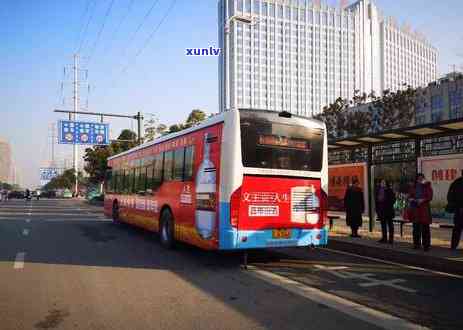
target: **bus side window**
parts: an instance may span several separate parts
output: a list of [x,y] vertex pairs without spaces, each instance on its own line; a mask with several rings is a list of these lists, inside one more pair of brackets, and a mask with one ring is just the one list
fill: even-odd
[[112,169],[108,169],[106,172],[105,177],[105,190],[108,192],[113,192],[114,175]]
[[126,172],[125,170],[121,170],[120,173],[120,178],[118,188],[119,193],[125,193],[126,191]]
[[135,170],[134,168],[129,170],[128,190],[129,193],[134,193],[135,191],[136,173],[136,168]]
[[177,181],[181,181],[183,180],[184,160],[185,148],[181,148],[174,151],[174,167],[173,180]]
[[194,146],[190,146],[185,148],[185,153],[184,172],[184,176],[183,181],[192,181],[193,179],[194,155]]
[[146,167],[142,167],[138,169],[138,178],[137,182],[136,191],[138,193],[145,193],[146,189]]
[[167,151],[169,152],[164,152],[164,156],[163,177],[163,181],[172,181],[173,179],[173,151]]
[[161,184],[162,183],[163,171],[163,155],[161,152],[160,154],[156,155],[154,162],[153,184],[153,190],[157,190]]
[[146,192],[151,194],[154,189],[154,166],[152,165],[150,165],[146,167]]

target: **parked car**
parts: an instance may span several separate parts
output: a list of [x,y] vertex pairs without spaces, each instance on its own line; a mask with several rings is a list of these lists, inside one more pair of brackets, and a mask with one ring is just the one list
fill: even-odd
[[49,190],[51,191],[46,191],[42,192],[41,197],[44,198],[56,198],[56,192],[53,190]]
[[11,199],[24,199],[25,197],[25,192],[23,191],[11,191],[10,193],[9,191],[8,198]]
[[86,195],[86,199],[89,200],[93,200],[93,199],[98,197],[101,196],[101,192],[100,194],[99,190],[93,189],[91,190],[89,190]]

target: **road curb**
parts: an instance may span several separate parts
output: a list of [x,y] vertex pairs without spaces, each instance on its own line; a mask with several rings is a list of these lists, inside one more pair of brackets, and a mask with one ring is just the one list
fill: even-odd
[[328,244],[328,248],[335,250],[352,253],[360,255],[408,265],[418,267],[426,268],[432,270],[454,274],[463,275],[463,262],[443,257],[438,257],[430,255],[425,255],[393,249],[384,249],[384,248],[367,245],[353,243],[331,237]]

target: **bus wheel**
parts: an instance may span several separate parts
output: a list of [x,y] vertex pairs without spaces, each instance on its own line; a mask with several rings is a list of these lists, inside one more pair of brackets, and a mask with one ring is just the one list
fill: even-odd
[[165,210],[162,214],[161,216],[160,233],[160,238],[161,244],[165,247],[171,250],[174,246],[174,221],[171,213],[169,210]]
[[120,223],[120,221],[119,206],[117,202],[114,202],[113,205],[112,211],[112,215],[113,223],[117,223],[116,224]]

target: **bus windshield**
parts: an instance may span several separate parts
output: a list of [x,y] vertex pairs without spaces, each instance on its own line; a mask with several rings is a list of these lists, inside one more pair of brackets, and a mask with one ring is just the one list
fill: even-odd
[[320,171],[322,168],[324,133],[323,129],[310,128],[302,126],[290,124],[290,120],[279,117],[277,113],[250,111],[241,110],[240,115],[242,158],[244,167],[276,169],[307,171]]

